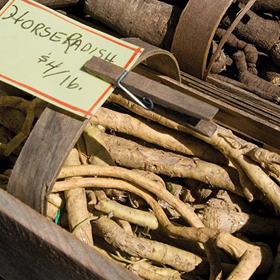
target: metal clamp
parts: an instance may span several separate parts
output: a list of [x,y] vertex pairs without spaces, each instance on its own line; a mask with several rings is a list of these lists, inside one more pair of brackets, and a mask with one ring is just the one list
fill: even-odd
[[142,98],[143,102],[141,101],[133,94],[126,88],[121,84],[121,82],[127,74],[128,72],[126,69],[117,81],[117,86],[120,88],[142,107],[147,110],[152,110],[154,108],[154,104],[152,100],[150,98],[144,97]]

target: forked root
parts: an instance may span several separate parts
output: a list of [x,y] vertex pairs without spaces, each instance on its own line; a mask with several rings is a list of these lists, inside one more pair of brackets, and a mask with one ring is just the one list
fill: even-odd
[[[81,166],[63,168],[59,176],[60,179],[76,176],[97,176],[123,179],[127,181],[113,179],[101,178],[82,178],[70,179],[66,181],[62,181],[55,183],[53,191],[56,192],[71,188],[84,187],[111,188],[122,189],[136,194],[145,199],[152,208],[162,227],[167,231],[170,236],[183,238],[194,241],[206,244],[209,240],[213,240],[214,244],[225,251],[234,258],[240,262],[227,279],[249,279],[259,266],[265,272],[272,264],[272,255],[270,251],[265,251],[265,256],[260,246],[253,245],[239,239],[226,232],[208,228],[205,227],[191,207],[181,201],[158,185],[133,171],[118,167]],[[154,198],[149,193],[151,192],[171,205],[192,227],[174,226],[169,220]]]

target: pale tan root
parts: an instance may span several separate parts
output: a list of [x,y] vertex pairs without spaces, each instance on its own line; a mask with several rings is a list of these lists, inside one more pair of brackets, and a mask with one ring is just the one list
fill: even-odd
[[253,244],[243,240],[238,238],[231,238],[232,235],[225,231],[220,231],[220,233],[216,239],[216,245],[220,248],[225,250],[229,253],[231,250],[231,254],[235,255],[237,259],[241,259],[240,260],[236,268],[228,278],[233,277],[232,279],[247,279],[248,275],[255,272],[253,267],[257,267],[257,273],[267,273],[271,267],[273,263],[273,256],[271,250],[268,245],[260,242]]
[[[215,197],[211,198],[207,201],[207,206],[212,207],[216,207],[230,211],[245,212],[250,214],[255,212],[254,206],[246,201],[247,200],[243,198],[229,192],[223,190],[219,190],[216,195]],[[219,201],[220,201],[218,204],[216,203],[213,204],[210,202],[214,200],[218,202]]]
[[[150,205],[160,222],[162,226],[166,226],[171,223],[170,222],[162,209],[157,202],[152,196],[138,188],[137,188],[133,185],[126,182],[117,180],[107,179],[101,178],[103,179],[100,179],[94,180],[93,186],[97,188],[106,188],[117,187],[122,190],[126,190],[127,191],[132,192],[143,198]],[[167,230],[167,233],[171,234],[172,237],[174,235],[173,234]],[[190,248],[189,242],[186,244],[188,244],[186,248]],[[193,250],[195,254],[196,254],[197,248]],[[202,248],[199,251],[199,253],[203,253]],[[60,184],[60,186],[63,190],[63,184]],[[72,187],[70,185],[68,183],[68,187]]]
[[[149,231],[150,235],[151,235],[152,239],[158,240],[160,242],[166,243],[179,248],[185,249],[188,251],[200,256],[204,258],[207,257],[205,251],[204,244],[200,242],[195,241],[184,238],[172,238],[172,237],[171,233],[164,229],[163,230],[160,226],[159,230],[153,231]],[[224,252],[224,251],[220,250],[222,262],[225,263],[232,264],[233,262],[231,257]],[[164,224],[160,221],[159,222],[160,224]],[[181,224],[176,224],[179,225]]]
[[[73,231],[74,228],[89,217],[89,213],[87,209],[87,203],[86,196],[84,188],[76,188],[78,189],[66,190],[64,194],[66,201],[66,206],[68,217],[68,223],[70,231]],[[91,225],[88,223],[76,231],[75,236],[87,244],[93,247],[93,241]],[[78,153],[76,149],[72,149],[68,157],[65,162],[64,166],[71,166],[80,164],[79,157]]]
[[248,213],[253,213],[253,207],[244,199],[240,197],[223,190],[219,190],[216,194],[215,197],[208,199],[206,203],[201,206],[197,211],[201,210],[202,211],[207,207],[220,208],[218,209],[224,210],[229,212],[233,211],[238,212],[246,211]]
[[[173,204],[173,207],[188,221],[193,220],[192,224],[196,224],[196,228],[177,227],[171,224],[162,209],[154,199],[147,193],[126,182],[112,179],[96,178],[92,178],[90,179],[72,179],[67,182],[57,182],[54,187],[54,191],[59,191],[70,188],[89,186],[101,188],[116,188],[123,189],[135,193],[146,200],[153,210],[161,225],[172,237],[185,238],[188,240],[205,243],[212,237],[215,241],[220,234],[219,231],[206,228],[201,224],[203,223],[197,221],[198,217],[182,202],[178,199],[178,205],[169,202],[167,197],[166,201],[170,204]],[[224,243],[220,243],[221,248],[224,250],[234,258],[240,259],[247,250],[252,250],[256,247],[234,237],[228,233],[223,233]],[[250,270],[244,271],[244,280],[250,278],[252,274],[252,270],[256,270],[258,265]],[[258,253],[257,262],[262,262],[262,256],[257,246],[256,250]],[[158,187],[153,188],[145,182],[143,186],[154,191]],[[272,264],[266,263],[263,270],[267,269]],[[72,170],[69,175],[75,175]],[[66,171],[65,168],[62,173]]]
[[247,174],[237,161],[235,159],[231,159],[231,162],[234,166],[238,172],[239,176],[239,180],[241,185],[243,189],[243,192],[248,201],[251,202],[255,200],[260,200],[266,203],[267,203],[267,199],[265,198],[263,194],[259,189],[255,187],[255,185],[250,179]]
[[[87,164],[102,166],[114,166],[115,164],[113,160],[107,150],[104,146],[104,141],[99,135],[100,130],[96,127],[94,127],[88,124],[84,130],[78,142],[80,142],[80,145],[87,157]],[[108,200],[107,195],[109,192],[113,192],[114,190],[106,190],[105,191],[101,190],[96,190],[94,193],[97,201]],[[96,205],[90,205],[94,208]]]
[[[133,171],[145,177],[150,180],[151,180],[156,183],[160,185],[159,186],[165,189],[167,188],[165,183],[163,179],[158,175],[153,172],[148,171],[144,170],[137,169],[133,169]],[[173,191],[172,194],[174,194]]]
[[[104,167],[87,165],[87,166],[64,167],[59,174],[58,179],[70,177],[85,176],[103,176],[115,178],[120,178],[120,179],[129,181],[140,186],[148,191],[153,193],[161,199],[165,201],[177,210],[177,208],[181,208],[180,213],[192,226],[199,227],[203,227],[203,223],[199,219],[194,212],[194,210],[188,205],[184,203],[174,196],[167,190],[163,188],[159,184],[148,179],[144,177],[138,173],[121,167],[117,167],[105,166]],[[53,192],[55,192],[55,187],[63,184],[65,182],[57,182],[54,186]],[[82,179],[85,180],[86,178]]]
[[[141,262],[139,263],[138,263],[127,266],[127,268],[136,274],[140,277],[144,279],[151,280],[171,280],[169,279],[175,280],[179,280],[183,279],[180,273],[176,270],[170,268],[166,268],[153,265],[147,262]],[[189,279],[195,280],[199,278],[196,277],[188,278],[185,278],[187,276],[185,275],[184,275],[184,279]]]
[[263,164],[262,166],[264,170],[268,173],[268,175],[278,182],[279,186],[280,184],[280,166],[279,164],[269,163],[267,164]]
[[250,179],[267,198],[273,204],[275,212],[278,216],[280,213],[280,187],[265,173],[261,167],[248,157],[240,155],[237,159],[238,162],[247,175]]
[[[178,271],[170,268],[156,266],[148,262],[139,262],[141,263],[134,264],[127,266],[127,268],[138,275],[144,279],[151,280],[182,280],[180,279],[189,280],[202,280],[201,276],[191,275],[184,273],[180,274]],[[224,274],[228,275],[232,269],[231,265],[227,267],[224,263],[223,267],[227,272]]]
[[186,231],[182,231],[179,227],[173,226],[167,217],[163,210],[155,199],[151,195],[137,187],[127,182],[119,180],[114,179],[100,178],[86,178],[82,179],[70,179],[66,181],[57,182],[54,187],[54,191],[63,191],[67,189],[87,186],[88,187],[100,188],[104,189],[109,188],[113,188],[123,190],[134,193],[145,200],[151,207],[153,211],[161,225],[167,232],[171,237],[177,236],[185,238],[192,241],[199,242],[206,242],[210,237],[215,235],[216,231],[214,230],[206,230],[206,233],[203,227],[201,233],[197,234],[196,229],[192,228],[186,228],[185,227]]
[[[87,149],[87,154],[89,157],[88,163],[103,166],[114,166],[115,164],[110,154],[107,150],[105,146],[104,140],[100,131],[100,127],[95,127],[88,125],[83,133],[83,139],[85,139],[85,145]],[[110,190],[106,190],[106,194],[107,194],[116,199],[121,201],[125,200],[125,194],[115,190],[114,188]],[[138,170],[137,172],[145,172],[145,176],[151,178],[155,181],[162,183],[163,187],[165,187],[165,184],[161,178],[155,174],[151,172],[143,171]],[[138,206],[141,201],[137,198],[133,199],[133,194],[129,194],[129,199]]]
[[48,202],[49,202],[58,208],[60,208],[62,206],[63,200],[58,194],[55,194],[51,193],[48,198]]
[[[168,152],[161,150],[148,148],[138,144],[136,142],[101,132],[99,137],[103,139],[107,150],[117,164],[128,168],[141,169],[153,172],[157,174],[163,174],[171,177],[192,178],[201,181],[214,187],[226,189],[235,193],[243,197],[243,192],[241,187],[238,183],[238,177],[233,181],[235,177],[235,170],[230,168],[224,167],[208,162],[196,158],[192,158],[170,152]],[[96,133],[95,135],[92,137],[96,137]]]
[[111,166],[115,165],[115,164],[111,156],[108,152],[105,146],[104,140],[100,137],[98,132],[100,131],[97,127],[93,127],[89,125],[84,129],[82,136],[83,135],[84,140],[85,144],[86,151],[89,158],[88,162],[91,164],[103,166],[111,165]]
[[56,217],[61,206],[62,206],[63,200],[58,194],[51,193],[48,198],[47,209],[47,218],[48,216],[51,220],[55,220]]
[[143,227],[147,227],[152,230],[158,229],[159,225],[157,219],[153,214],[146,211],[139,210],[131,207],[125,206],[121,204],[114,201],[108,200],[103,200],[98,202],[98,203],[95,207],[95,209],[103,212],[108,214],[113,212],[113,216],[117,218],[125,220],[131,223],[133,223]]
[[244,254],[242,258],[239,262],[234,270],[231,274],[226,280],[239,280],[244,279],[248,276],[247,275],[253,274],[254,272],[255,271],[253,267],[256,267],[260,265],[260,259],[259,255],[261,254],[260,252],[256,252],[256,250],[247,250]]
[[96,203],[97,205],[97,198],[94,191],[90,189],[86,189],[87,205],[88,211],[91,213],[95,208]]
[[268,278],[266,279],[269,280],[279,280],[280,278],[280,242],[277,249],[277,253],[274,259],[274,261],[273,266]]
[[142,258],[146,258],[157,262],[169,265],[176,269],[180,271],[190,272],[196,270],[199,275],[207,275],[209,271],[207,263],[200,257],[193,254],[184,250],[173,247],[167,244],[162,243],[155,241],[143,238],[134,237],[127,233],[119,226],[113,221],[105,217],[101,217],[96,221],[94,221],[94,225],[98,228],[101,233],[103,237],[108,243],[121,250],[133,256],[137,256]]
[[134,118],[130,115],[118,112],[103,107],[102,106],[90,120],[91,124],[96,125],[101,125],[110,130],[127,134],[141,139],[147,142],[152,143],[164,148],[181,154],[194,156],[207,161],[217,163],[223,165],[227,165],[228,162],[224,156],[217,150],[197,138],[175,131],[170,131],[170,129],[147,120]]
[[94,248],[95,249],[105,256],[109,258],[113,261],[124,267],[128,264],[124,262],[123,263],[123,259],[122,261],[117,255],[115,255],[116,252],[114,248],[112,251],[112,246],[110,246],[105,240],[100,237],[96,235],[95,236],[95,237],[97,241],[93,246]]
[[280,155],[274,152],[269,151],[265,149],[257,147],[255,147],[247,152],[245,155],[250,157],[253,160],[258,163],[276,163],[280,164]]
[[[83,132],[83,138],[85,141],[85,145],[87,149],[87,155],[89,155],[89,163],[94,165],[105,166],[115,166],[114,160],[109,152],[108,152],[105,139],[104,138],[104,131],[100,130],[100,128],[88,125]],[[162,178],[157,175],[153,172],[142,170],[135,169],[134,171],[139,173],[148,178],[160,184],[165,188],[165,183]]]
[[187,178],[186,179],[185,177],[184,182],[186,186],[183,190],[182,194],[181,195],[181,200],[185,202],[188,202],[188,197],[184,197],[187,196],[189,195],[190,192],[191,197],[193,197],[195,204],[200,204],[205,202],[211,195],[215,189],[214,189],[210,186],[209,185],[199,181],[193,179]]
[[[189,134],[197,138],[202,140],[216,148],[230,160],[236,160],[255,186],[257,188],[261,191],[263,190],[263,186],[260,185],[260,181],[255,178],[261,176],[266,177],[265,181],[270,181],[268,193],[270,193],[272,197],[275,193],[274,188],[278,187],[269,177],[264,171],[259,174],[254,169],[255,174],[252,176],[247,175],[247,170],[244,170],[242,165],[237,160],[240,155],[248,154],[252,150],[258,149],[259,147],[252,143],[246,141],[236,136],[229,130],[219,126],[217,130],[212,137],[208,137],[203,135],[175,122],[163,117],[160,115],[148,110],[144,109],[140,106],[123,98],[122,96],[118,95],[112,94],[108,100],[111,102],[116,103],[139,115],[157,122],[167,127],[181,131]],[[277,214],[280,207],[277,202],[274,206]],[[239,160],[244,162],[244,157]]]
[[276,237],[280,238],[280,220],[278,219],[260,217],[253,214],[249,214],[242,212],[223,210],[219,208],[213,207],[207,207],[201,211],[199,215],[206,227],[213,228],[226,231],[230,233],[234,233],[237,232],[255,236],[267,236]]
[[97,190],[99,189],[95,190],[94,191],[95,195],[97,199],[97,201],[107,200],[109,199],[106,194],[104,190],[102,189]]
[[213,239],[209,239],[206,243],[205,250],[210,266],[210,273],[209,280],[221,280],[223,279],[222,264],[218,249]]
[[276,214],[279,214],[280,208],[280,189],[278,185],[262,170],[258,163],[264,160],[267,161],[270,157],[274,162],[279,160],[280,155],[273,152],[268,151],[264,152],[264,150],[251,143],[237,137],[229,130],[222,129],[218,134],[215,141],[218,141],[218,144],[222,150],[223,148],[225,154],[234,162],[238,163],[243,172],[247,175],[250,180],[262,193],[273,204]]
[[[102,176],[120,178],[141,186],[143,188],[155,194],[160,198],[165,201],[172,206],[175,210],[179,212],[184,219],[193,226],[200,228],[204,227],[203,223],[198,222],[199,218],[188,205],[184,203],[164,189],[153,182],[148,180],[144,177],[132,171],[123,168],[117,167],[109,167],[87,166],[78,166],[76,167],[69,167],[63,168],[58,178],[63,178],[77,176],[89,176],[87,175],[96,176]],[[98,179],[90,178],[85,178],[79,180],[81,184],[91,186],[98,183],[102,183],[102,178]],[[211,231],[205,235],[201,232],[200,236],[201,240],[196,240],[197,236],[193,237],[187,236],[192,240],[197,241],[201,241],[205,243],[208,240],[209,236],[214,237],[216,233]],[[169,230],[173,231],[173,227],[167,219],[165,221],[163,226]],[[54,187],[54,191],[57,185],[59,191],[60,186],[67,188],[67,185],[63,182],[57,182]],[[119,188],[118,185],[114,183],[114,181],[109,179],[108,184],[113,188]],[[175,232],[179,232],[179,234],[185,234],[184,231],[177,228]],[[78,181],[72,181],[75,179],[71,179],[72,184],[78,183]],[[238,259],[242,255],[241,251],[238,255]],[[68,187],[70,186],[68,182]],[[146,201],[148,198],[145,198]],[[190,231],[193,229],[189,229]]]
[[[187,127],[177,123],[156,113],[155,112],[143,109],[142,107],[124,98],[120,95],[113,94],[110,95],[107,101],[118,104],[135,113],[143,117],[154,121],[166,127],[186,133],[204,141],[217,149],[228,158],[230,154],[238,156],[240,154],[245,154],[252,150],[256,151],[260,148],[256,145],[240,138],[233,134],[232,131],[221,126],[217,125],[218,129],[217,130],[212,137],[205,136]],[[275,153],[272,154],[275,156]],[[280,157],[280,155],[277,156]]]
[[[229,158],[234,162],[238,163],[242,171],[240,175],[244,172],[251,182],[250,192],[253,193],[253,185],[258,188],[267,199],[273,204],[276,214],[279,214],[280,208],[280,189],[278,185],[262,170],[258,163],[264,159],[268,160],[270,157],[275,163],[275,160],[279,159],[280,155],[272,152],[266,151],[266,153],[260,148],[255,145],[237,137],[229,130],[226,130],[219,127],[220,132],[215,133],[215,137],[211,137],[216,140],[216,147],[220,149]],[[248,189],[249,184],[245,184],[244,188]],[[257,194],[257,200],[261,197]],[[249,158],[250,155],[253,159]]]
[[116,218],[114,219],[119,226],[127,233],[131,235],[134,235],[133,230],[130,223],[128,221],[121,219]]
[[46,215],[49,219],[54,220],[55,220],[56,217],[58,213],[59,209],[59,208],[56,207],[56,206],[49,202],[47,202],[47,213]]

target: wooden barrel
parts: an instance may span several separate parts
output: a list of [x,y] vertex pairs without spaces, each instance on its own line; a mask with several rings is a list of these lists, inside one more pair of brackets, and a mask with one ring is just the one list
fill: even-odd
[[206,67],[208,55],[212,40],[222,18],[233,1],[231,0],[215,0],[211,1],[205,0],[190,0],[183,11],[176,29],[171,49],[171,52],[174,54],[178,61],[181,69],[189,74],[202,79],[203,78]]

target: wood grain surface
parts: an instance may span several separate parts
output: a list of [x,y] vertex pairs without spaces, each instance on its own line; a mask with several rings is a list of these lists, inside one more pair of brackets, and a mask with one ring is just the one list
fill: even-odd
[[41,215],[0,188],[0,276],[7,280],[13,280],[17,279],[24,280],[36,279],[41,280],[48,280],[52,279],[59,280],[98,280],[109,279],[119,280],[128,279],[135,280],[139,278],[118,264],[105,257],[95,249],[85,244],[71,234]]
[[180,69],[189,74],[202,79],[204,78],[204,74],[206,67],[208,55],[212,40],[219,24],[223,16],[232,2],[232,0],[189,0],[180,17],[174,36],[171,48],[171,51],[179,62]]
[[[151,99],[154,103],[164,107],[178,112],[187,115],[200,119],[207,120],[212,120],[218,111],[219,110],[215,107],[188,95],[150,79],[133,72],[129,72],[122,81],[121,84],[132,93],[140,97],[146,97]],[[110,83],[116,85],[117,81],[124,71],[124,69],[118,66],[93,56],[85,65],[85,68],[89,73]]]
[[9,180],[8,188],[8,192],[42,214],[46,214],[47,199],[50,192],[60,170],[66,158],[81,134],[87,122],[86,119],[78,118],[65,114],[65,112],[59,112],[49,108],[46,108],[40,117],[30,134],[16,162]]

